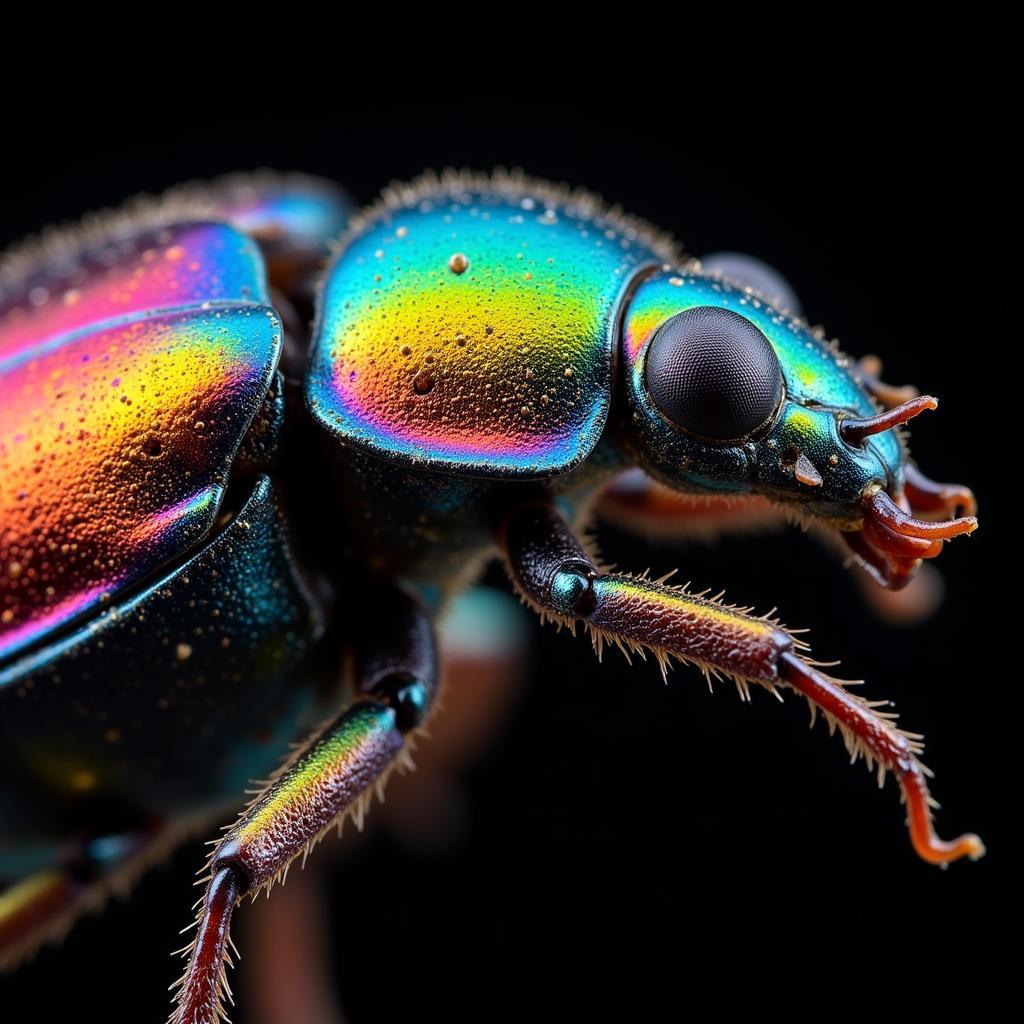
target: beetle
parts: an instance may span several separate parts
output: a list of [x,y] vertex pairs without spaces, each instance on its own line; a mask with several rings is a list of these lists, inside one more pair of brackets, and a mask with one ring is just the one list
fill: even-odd
[[976,529],[975,502],[968,488],[931,482],[912,461],[901,426],[936,400],[883,383],[877,359],[853,360],[798,316],[796,297],[771,269],[734,253],[696,262],[665,235],[589,195],[502,171],[432,175],[393,187],[359,215],[335,185],[297,175],[254,174],[178,189],[16,247],[0,268],[0,815],[0,870],[13,884],[0,899],[0,954],[13,963],[194,832],[231,813],[250,779],[267,778],[213,847],[172,1020],[209,1023],[221,1015],[230,917],[242,897],[267,890],[339,820],[362,812],[428,720],[439,687],[434,620],[491,558],[500,557],[520,598],[544,619],[589,632],[595,646],[696,665],[707,676],[802,695],[883,778],[893,772],[907,804],[910,839],[921,858],[938,865],[985,852],[978,836],[936,837],[919,738],[846,689],[781,621],[663,579],[604,570],[579,533],[592,511],[628,526],[667,533],[717,529],[738,518],[795,517],[838,539],[874,586],[898,592],[951,539]]

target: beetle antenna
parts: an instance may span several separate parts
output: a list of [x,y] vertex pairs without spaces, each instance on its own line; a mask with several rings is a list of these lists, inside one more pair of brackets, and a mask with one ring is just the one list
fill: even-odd
[[852,445],[859,445],[868,437],[903,424],[926,410],[935,410],[938,405],[937,399],[929,394],[911,399],[871,418],[845,418],[839,422],[839,431],[844,441]]

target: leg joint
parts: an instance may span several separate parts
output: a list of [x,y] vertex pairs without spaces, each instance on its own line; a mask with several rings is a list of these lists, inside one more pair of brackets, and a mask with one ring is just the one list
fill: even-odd
[[596,610],[597,600],[594,583],[597,574],[592,565],[581,561],[572,560],[563,563],[557,568],[552,577],[549,590],[552,609],[560,614],[575,618],[587,618]]
[[370,696],[384,703],[395,712],[396,726],[400,732],[407,733],[423,724],[428,716],[433,694],[433,686],[407,672],[397,672],[383,677],[375,682],[369,692]]

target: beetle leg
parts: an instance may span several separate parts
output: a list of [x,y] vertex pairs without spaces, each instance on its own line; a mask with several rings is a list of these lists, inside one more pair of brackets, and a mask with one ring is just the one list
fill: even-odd
[[654,480],[640,469],[635,468],[618,475],[602,488],[595,501],[594,510],[601,519],[630,532],[658,540],[690,539],[711,540],[725,533],[736,534],[781,528],[786,522],[785,510],[762,497],[743,495],[734,498],[715,495],[704,496],[682,494]]
[[[598,517],[618,527],[657,541],[685,541],[690,539],[709,542],[724,534],[735,535],[781,529],[787,521],[787,510],[763,497],[752,495],[732,497],[684,495],[658,483],[640,469],[631,469],[614,478],[599,493],[594,508]],[[905,587],[896,591],[885,588],[857,561],[851,560],[849,548],[837,532],[812,523],[809,532],[836,557],[849,563],[851,574],[866,604],[879,619],[894,624],[909,625],[928,618],[941,604],[944,588],[941,574],[932,566],[923,563]]]
[[408,759],[407,734],[422,724],[432,704],[437,678],[435,643],[431,624],[420,604],[398,588],[381,588],[365,595],[355,625],[353,659],[357,700],[324,727],[290,757],[215,846],[207,865],[207,890],[198,914],[196,937],[184,951],[190,960],[178,986],[173,1024],[212,1024],[222,1017],[222,995],[230,995],[225,976],[232,911],[244,895],[256,896],[284,878],[292,861],[310,850],[342,817],[351,814],[360,826],[373,785],[379,792],[390,769]]
[[609,641],[628,652],[653,653],[664,671],[672,659],[696,663],[709,677],[720,674],[732,677],[745,698],[752,682],[774,691],[788,687],[801,694],[834,725],[839,727],[853,757],[863,756],[883,780],[886,770],[894,773],[907,800],[910,835],[917,854],[931,863],[944,864],[966,855],[975,860],[985,851],[977,835],[964,835],[952,842],[944,842],[934,834],[925,768],[918,759],[919,737],[901,732],[888,717],[849,692],[802,655],[807,646],[769,617],[753,617],[750,612],[646,578],[600,572],[555,510],[544,503],[515,508],[503,522],[499,535],[511,575],[526,600],[544,616],[573,628],[581,620],[590,629],[598,652]]
[[104,837],[82,845],[65,863],[41,870],[15,883],[0,893],[0,970],[12,968],[35,953],[43,944],[60,940],[80,916],[90,910],[98,910],[113,892],[125,891],[148,866],[162,856],[181,834],[168,829],[153,832]]
[[312,863],[271,899],[259,901],[247,911],[244,920],[243,939],[247,947],[247,968],[244,972],[246,1019],[257,1024],[289,1024],[293,1022],[314,1022],[318,1024],[342,1024],[342,1015],[336,1004],[330,967],[332,960],[329,955],[330,932],[322,866]]
[[911,385],[890,385],[881,380],[882,361],[876,355],[866,355],[857,362],[856,371],[865,389],[886,409],[892,409],[913,399],[919,395],[918,389]]

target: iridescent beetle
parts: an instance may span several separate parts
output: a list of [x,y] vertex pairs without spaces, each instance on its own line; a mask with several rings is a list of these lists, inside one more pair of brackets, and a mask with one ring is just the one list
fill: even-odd
[[[970,491],[929,482],[910,460],[898,427],[935,400],[882,384],[874,361],[853,362],[800,321],[765,301],[780,285],[740,258],[702,269],[656,232],[584,195],[502,173],[432,177],[394,188],[351,223],[321,279],[317,275],[327,241],[345,228],[351,208],[335,187],[306,177],[254,176],[185,189],[24,246],[5,260],[0,289],[0,870],[14,883],[0,899],[0,951],[13,961],[189,833],[230,812],[250,778],[267,776],[291,740],[306,738],[214,846],[196,932],[172,1019],[212,1022],[220,1011],[229,920],[241,897],[267,887],[399,763],[434,702],[438,671],[432,620],[445,601],[497,553],[523,599],[545,619],[589,628],[595,643],[697,664],[706,674],[798,692],[840,729],[850,750],[900,782],[915,850],[932,864],[984,853],[974,834],[945,843],[934,835],[919,742],[808,659],[806,645],[776,621],[657,579],[601,571],[573,528],[594,507],[631,524],[714,523],[730,509],[776,507],[836,531],[880,586],[897,590],[951,538],[976,528]],[[315,300],[312,336],[302,328]]]

